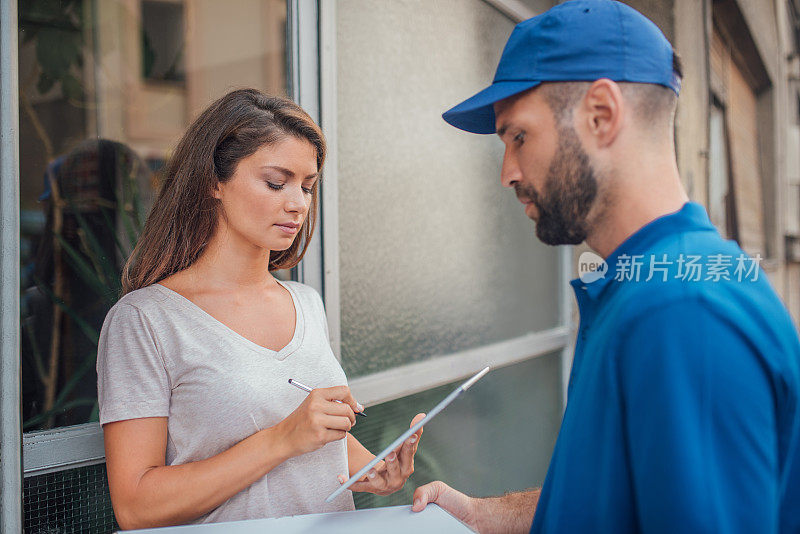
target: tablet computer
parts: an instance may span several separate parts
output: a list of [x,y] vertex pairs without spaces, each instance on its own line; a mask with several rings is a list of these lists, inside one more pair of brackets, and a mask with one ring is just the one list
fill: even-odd
[[479,379],[489,372],[490,367],[485,367],[457,388],[437,405],[421,420],[411,427],[383,450],[372,460],[351,477],[331,494],[327,497],[326,502],[330,502],[347,489],[354,483],[359,480],[373,467],[419,429],[432,419],[445,408],[462,393],[468,389]]

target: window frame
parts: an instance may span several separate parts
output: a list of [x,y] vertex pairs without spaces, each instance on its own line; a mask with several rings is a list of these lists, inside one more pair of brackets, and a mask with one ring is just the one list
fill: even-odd
[[22,434],[20,372],[19,246],[20,242],[19,175],[18,64],[18,20],[16,0],[0,0],[0,219],[0,303],[2,310],[0,317],[0,359],[0,442],[0,531],[7,532],[21,531],[23,523],[22,496],[22,461],[21,438]]

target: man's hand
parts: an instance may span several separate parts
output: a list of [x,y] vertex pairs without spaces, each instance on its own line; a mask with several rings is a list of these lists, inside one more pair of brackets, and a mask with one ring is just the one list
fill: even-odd
[[412,510],[416,512],[422,511],[428,503],[436,503],[471,529],[482,534],[507,533],[525,533],[529,532],[540,493],[539,489],[506,494],[500,497],[474,498],[457,491],[439,480],[420,487],[414,492]]
[[[355,492],[368,492],[380,495],[388,495],[397,491],[403,487],[406,481],[414,471],[414,458],[424,428],[420,428],[419,430],[406,439],[404,443],[386,457],[384,461],[380,462],[358,481],[351,485],[349,489]],[[425,417],[424,412],[415,416],[410,423],[410,428]],[[340,483],[344,483],[347,479],[344,475],[340,475],[338,479]]]
[[479,531],[475,520],[474,499],[450,487],[442,481],[435,481],[417,488],[414,492],[412,510],[415,512],[420,512],[426,507],[428,503],[435,503],[447,511],[466,525],[473,531]]

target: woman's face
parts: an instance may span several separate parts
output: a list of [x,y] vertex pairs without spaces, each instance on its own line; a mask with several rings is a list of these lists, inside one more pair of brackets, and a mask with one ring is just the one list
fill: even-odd
[[274,144],[262,147],[253,154],[240,160],[233,175],[226,183],[220,183],[213,195],[221,201],[224,217],[220,224],[227,226],[227,230],[255,247],[272,251],[286,249],[291,246],[307,216],[312,197],[312,189],[318,178],[315,147],[308,141],[290,136]]

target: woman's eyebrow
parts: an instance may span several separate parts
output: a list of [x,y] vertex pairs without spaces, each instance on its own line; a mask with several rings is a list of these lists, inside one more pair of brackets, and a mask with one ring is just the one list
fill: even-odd
[[[265,165],[261,168],[267,168],[279,171],[280,172],[290,178],[294,177],[295,173],[288,169],[280,166],[274,165]],[[304,179],[313,179],[318,177],[319,173],[318,172],[306,176]]]
[[261,167],[263,168],[267,168],[279,171],[280,172],[290,178],[295,176],[294,172],[286,168],[280,166],[274,165],[265,165]]

